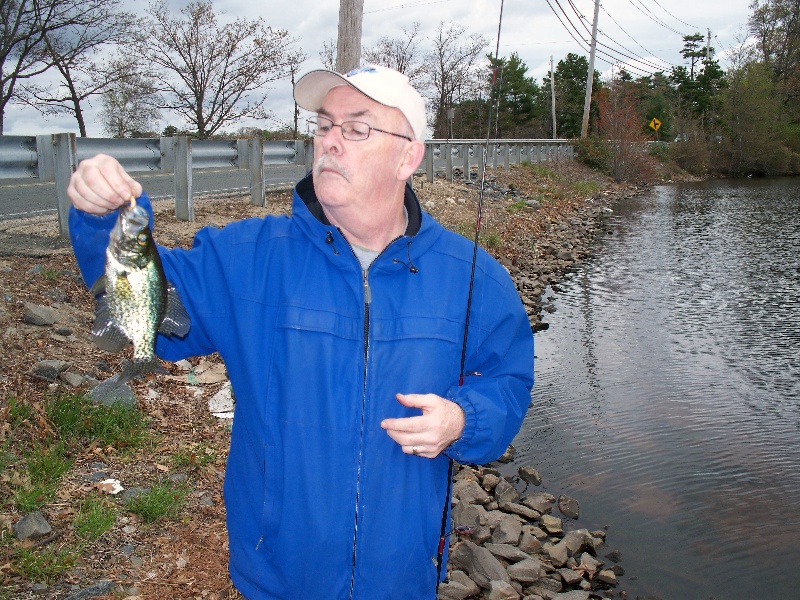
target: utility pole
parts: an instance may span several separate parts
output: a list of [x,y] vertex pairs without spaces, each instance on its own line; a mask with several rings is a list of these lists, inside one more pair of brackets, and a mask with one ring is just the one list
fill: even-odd
[[553,57],[551,54],[550,59],[551,72],[550,70],[551,100],[552,124],[553,134],[551,139],[557,139],[556,112],[556,105],[555,88],[554,81],[555,77],[553,65]]
[[336,63],[336,72],[345,73],[360,66],[363,11],[363,0],[340,0]]
[[594,66],[596,46],[597,28],[599,12],[600,0],[595,0],[594,14],[591,38],[590,54],[587,78],[587,82],[582,125],[581,134],[581,138],[586,138],[588,134],[589,115],[594,75]]

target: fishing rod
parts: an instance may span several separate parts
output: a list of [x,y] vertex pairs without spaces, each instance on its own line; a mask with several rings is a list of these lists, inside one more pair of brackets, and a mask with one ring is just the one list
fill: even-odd
[[[491,134],[492,112],[492,99],[490,94],[488,105],[487,134],[482,153],[481,174],[474,239],[470,278],[468,292],[458,383],[459,387],[463,386],[465,374],[465,366],[470,318],[471,314],[479,236],[481,226],[483,203],[486,181],[486,172]],[[437,574],[436,585],[437,595],[441,577],[441,571],[446,540],[449,535],[447,531],[450,497],[452,489],[453,469],[453,459],[449,457],[448,462],[447,490],[444,504],[437,557]],[[499,60],[499,50],[504,0],[501,0],[496,40],[495,63],[492,68],[491,89],[493,93],[497,78],[497,64]],[[465,172],[465,177],[469,179],[469,172]],[[498,94],[498,115],[499,113],[499,92]]]

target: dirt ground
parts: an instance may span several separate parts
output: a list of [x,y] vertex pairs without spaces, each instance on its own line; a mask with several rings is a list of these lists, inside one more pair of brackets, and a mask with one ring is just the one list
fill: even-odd
[[[190,359],[190,365],[163,363],[170,375],[151,375],[132,384],[141,410],[149,416],[154,442],[133,454],[110,447],[89,447],[73,454],[74,465],[64,478],[56,500],[41,509],[58,536],[47,545],[60,550],[73,541],[72,520],[80,500],[97,489],[90,476],[99,470],[120,481],[124,487],[144,487],[173,474],[185,475],[190,491],[178,518],[147,524],[120,504],[111,530],[87,550],[68,573],[35,594],[15,567],[14,556],[20,544],[11,535],[11,526],[22,517],[7,494],[13,474],[3,470],[0,486],[0,568],[0,598],[63,598],[100,580],[111,579],[118,589],[107,598],[241,598],[231,584],[227,569],[227,542],[222,487],[231,422],[211,416],[207,401],[224,386],[219,356]],[[41,410],[46,397],[67,384],[43,381],[32,374],[32,366],[41,359],[59,359],[71,363],[70,370],[102,380],[118,370],[119,361],[131,350],[113,356],[94,347],[87,337],[93,321],[94,302],[80,278],[68,241],[59,237],[55,215],[26,220],[0,221],[0,447],[42,439],[53,431]],[[573,162],[542,170],[521,167],[490,172],[492,183],[485,194],[483,230],[497,234],[490,251],[505,264],[521,267],[536,259],[535,241],[551,222],[562,219],[593,196],[621,189],[606,178]],[[266,207],[251,206],[245,196],[196,200],[194,222],[177,222],[170,200],[155,202],[155,241],[166,246],[189,246],[196,231],[206,225],[222,226],[234,220],[290,212],[291,192],[269,194]],[[478,186],[418,179],[415,184],[423,207],[446,226],[469,237],[474,233]],[[8,402],[12,396],[32,406],[39,420],[23,431],[10,428]],[[25,302],[54,307],[59,319],[51,328],[23,323]],[[177,468],[173,460],[178,453],[203,458]]]

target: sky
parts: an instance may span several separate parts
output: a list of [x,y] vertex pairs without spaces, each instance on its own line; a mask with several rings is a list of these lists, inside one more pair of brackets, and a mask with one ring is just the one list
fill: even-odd
[[[594,5],[594,0],[504,0],[364,0],[362,47],[372,47],[381,36],[403,37],[403,28],[409,29],[414,22],[419,22],[422,35],[429,38],[435,34],[440,22],[461,24],[470,33],[482,34],[487,41],[486,52],[494,52],[499,38],[499,55],[504,58],[516,51],[528,68],[527,74],[539,82],[549,71],[550,56],[556,64],[570,52],[587,56]],[[727,56],[746,36],[750,0],[603,0],[600,5],[598,24],[598,50],[610,54],[614,58],[598,53],[594,67],[607,78],[624,61],[646,61],[638,66],[651,73],[657,65],[668,73],[672,65],[686,65],[680,54],[684,35],[711,31],[711,44],[723,69],[729,66]],[[214,0],[215,9],[223,14],[220,20],[262,17],[268,26],[289,31],[308,57],[301,67],[301,72],[322,67],[318,54],[325,41],[333,42],[337,35],[339,2],[329,1],[291,0],[287,2],[242,0]],[[33,108],[11,105],[6,107],[5,135],[31,135],[78,131],[74,117],[43,117]],[[288,123],[294,109],[289,80],[272,84],[266,104],[267,109]],[[104,137],[102,125],[96,117],[102,103],[96,98],[90,106],[85,107],[88,137]],[[142,0],[123,0],[129,11],[143,13],[145,4]],[[169,6],[177,13],[189,0],[168,0]],[[161,124],[183,125],[176,119],[165,118]],[[635,63],[629,70],[635,76],[642,75]],[[236,125],[260,125],[264,123],[243,122]],[[568,31],[570,20],[577,28]],[[421,48],[425,48],[427,41],[422,39]]]

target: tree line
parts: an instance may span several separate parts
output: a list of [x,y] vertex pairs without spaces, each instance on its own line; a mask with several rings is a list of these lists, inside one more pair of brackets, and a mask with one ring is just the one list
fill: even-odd
[[[293,138],[302,134],[296,106],[292,122],[279,122],[267,108],[267,88],[272,81],[294,80],[308,56],[298,40],[284,30],[270,28],[262,19],[241,18],[225,23],[210,0],[194,0],[174,14],[165,0],[153,0],[141,14],[123,11],[123,0],[0,0],[3,22],[0,43],[0,135],[6,108],[10,103],[28,104],[45,115],[68,114],[75,118],[81,135],[86,136],[84,114],[87,104],[98,103],[105,134],[114,137],[153,135],[165,116],[180,121],[165,128],[163,134],[187,133],[202,139],[221,134],[248,118],[274,124],[270,129],[240,128],[235,134]],[[635,161],[633,148],[652,140],[669,141],[669,156],[692,172],[765,173],[800,173],[800,5],[797,0],[752,0],[747,39],[726,54],[731,66],[724,72],[716,58],[716,51],[701,33],[683,36],[684,65],[636,78],[622,65],[604,80],[594,71],[589,140],[580,141],[580,155],[621,179]],[[403,28],[401,36],[384,36],[362,51],[362,63],[384,64],[405,73],[428,100],[429,122],[434,138],[550,138],[555,130],[560,138],[579,138],[589,60],[570,52],[539,83],[527,74],[528,68],[516,52],[505,58],[486,54],[487,40],[457,24],[440,22],[432,34],[424,37],[417,22]],[[324,66],[334,68],[336,41],[328,40],[317,52]],[[555,124],[550,113],[555,95]]]

